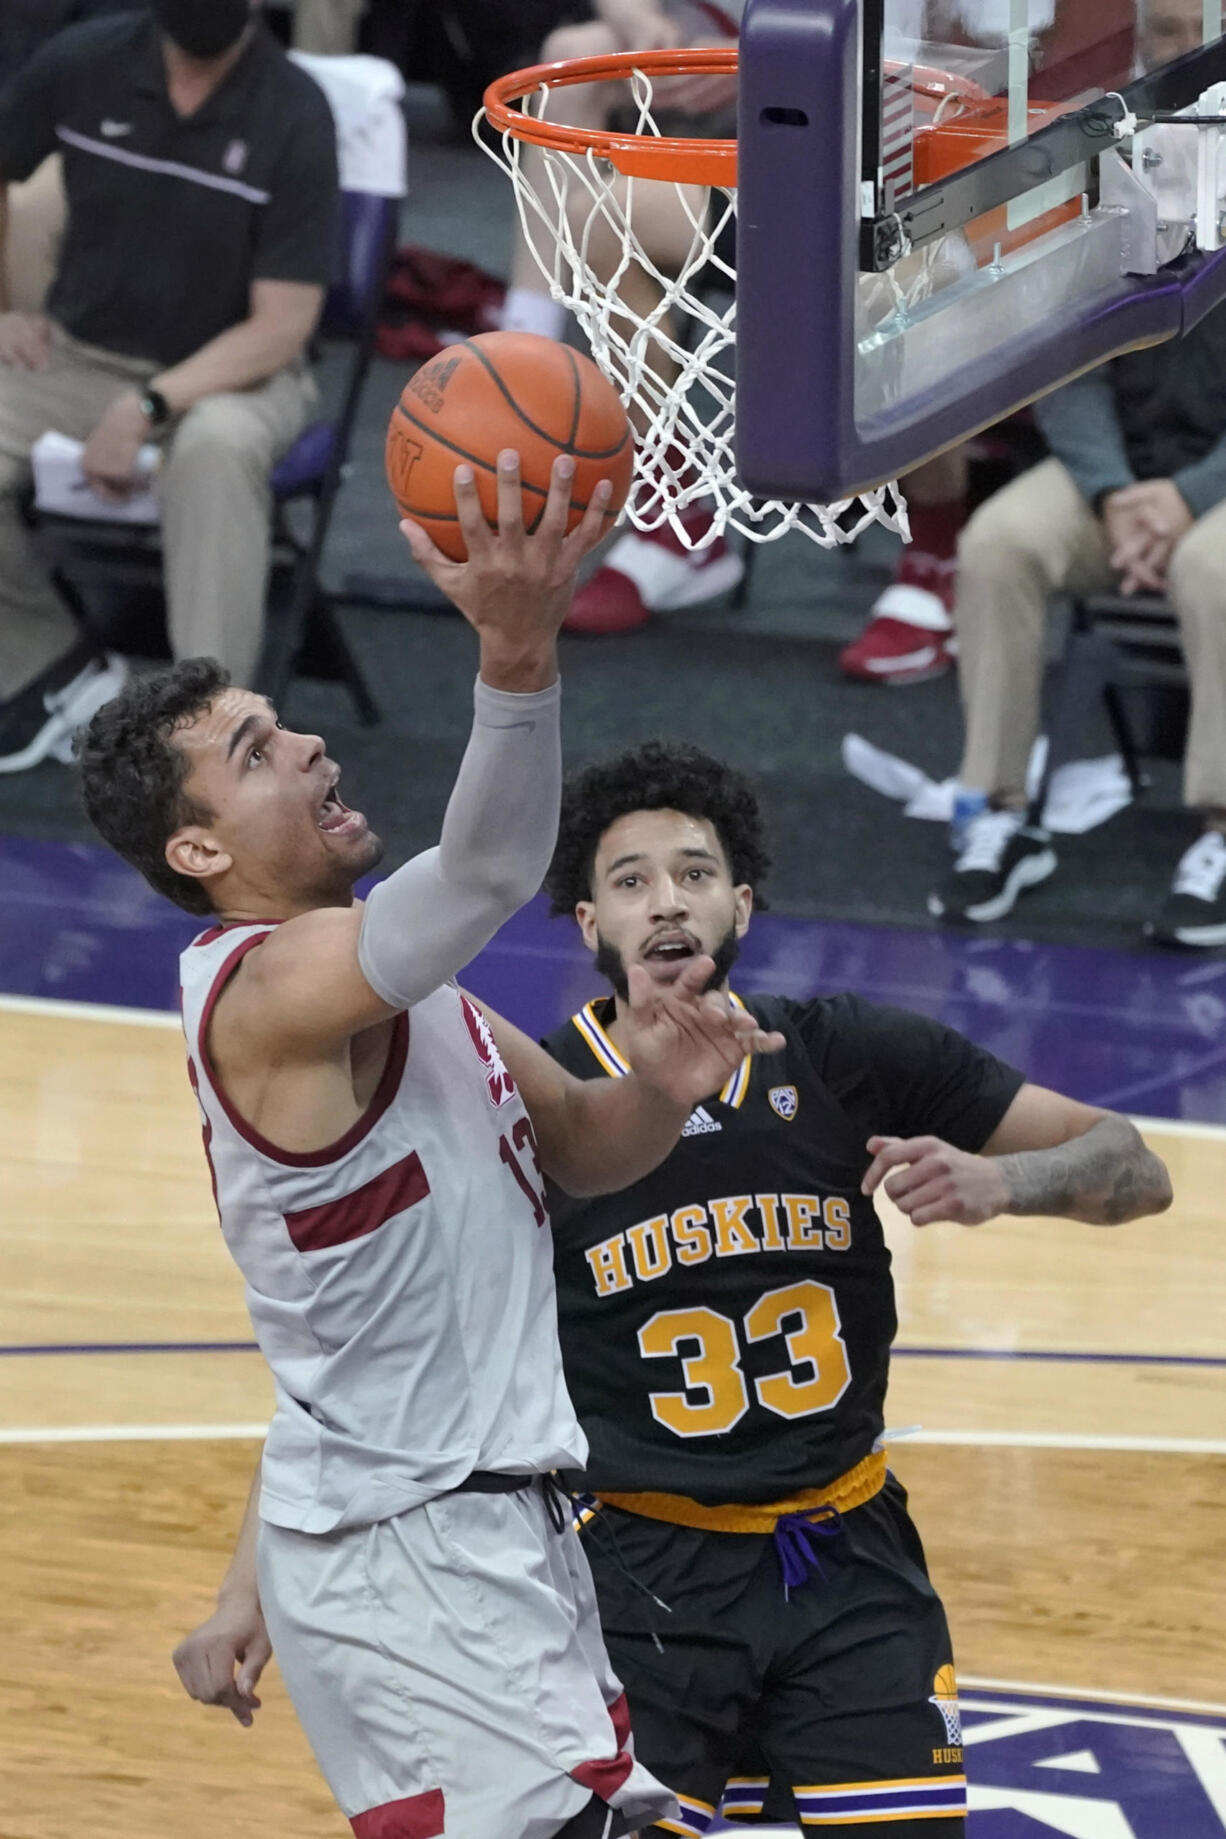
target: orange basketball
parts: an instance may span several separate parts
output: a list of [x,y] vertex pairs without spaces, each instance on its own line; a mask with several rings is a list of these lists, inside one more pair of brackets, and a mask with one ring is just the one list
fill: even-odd
[[562,452],[575,459],[568,530],[580,522],[596,484],[605,477],[614,485],[605,524],[612,524],[630,489],[634,454],[633,435],[616,391],[591,360],[558,343],[534,334],[506,331],[483,334],[447,349],[421,367],[406,385],[389,424],[385,458],[388,480],[402,515],[423,524],[439,549],[458,562],[467,555],[454,511],[453,476],[458,463],[472,465],[483,512],[493,527],[497,525],[496,474],[498,453],[509,448],[519,453],[526,525],[533,529],[545,504],[553,461]]

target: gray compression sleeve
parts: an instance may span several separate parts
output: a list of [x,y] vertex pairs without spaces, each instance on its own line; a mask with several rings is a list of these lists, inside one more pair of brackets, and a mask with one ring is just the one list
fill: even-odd
[[359,967],[370,986],[392,1007],[406,1009],[452,978],[485,946],[504,921],[538,892],[556,843],[561,788],[560,683],[528,695],[493,689],[477,679],[473,730],[446,811],[439,845],[412,859],[374,889],[366,902],[358,943]]

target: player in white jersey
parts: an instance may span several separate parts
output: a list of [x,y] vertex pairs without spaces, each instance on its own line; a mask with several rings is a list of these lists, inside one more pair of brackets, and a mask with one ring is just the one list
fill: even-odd
[[258,1540],[259,1593],[291,1696],[330,1786],[359,1839],[605,1838],[673,1809],[672,1795],[635,1763],[621,1689],[606,1660],[585,1560],[547,1479],[555,1467],[582,1468],[587,1451],[562,1378],[541,1171],[577,1194],[622,1187],[668,1154],[697,1099],[771,1038],[705,986],[711,963],[669,990],[642,976],[634,1011],[633,1078],[599,1090],[562,1072],[538,1046],[459,992],[453,978],[541,881],[556,837],[560,786],[556,638],[579,562],[598,537],[608,493],[598,491],[581,527],[564,535],[573,462],[560,458],[536,533],[525,534],[516,456],[500,457],[498,536],[484,525],[470,469],[458,468],[455,501],[470,560],[451,564],[415,526],[404,526],[414,553],[480,634],[475,724],[436,848],[406,864],[359,904],[352,888],[382,852],[364,817],[341,803],[322,739],[285,730],[265,698],[232,686],[213,660],[190,660],[132,685],[94,718],[80,751],[87,807],[102,835],[159,889],[210,923],[182,956],[183,1021],[222,1229],[245,1280],[253,1327],[276,1381],[276,1408],[244,1529],[248,1556]]

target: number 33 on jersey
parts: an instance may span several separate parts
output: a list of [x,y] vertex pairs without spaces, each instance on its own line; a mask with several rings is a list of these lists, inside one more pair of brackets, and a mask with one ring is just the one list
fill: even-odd
[[[601,1492],[660,1491],[709,1503],[772,1500],[828,1484],[863,1461],[880,1435],[889,1349],[896,1325],[889,1255],[872,1203],[858,1192],[867,1159],[864,1132],[820,1079],[782,999],[758,998],[750,1005],[765,1027],[785,1032],[784,1051],[745,1064],[719,1095],[698,1106],[678,1146],[655,1172],[622,1193],[579,1202],[551,1194],[562,1339],[568,1384],[592,1446],[585,1484]],[[603,1026],[601,1004],[591,1004],[546,1044],[557,1059],[581,1077],[617,1076],[625,1067]]]

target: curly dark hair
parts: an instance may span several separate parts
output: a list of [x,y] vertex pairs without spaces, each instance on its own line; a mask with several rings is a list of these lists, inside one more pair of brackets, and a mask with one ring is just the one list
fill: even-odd
[[206,917],[214,911],[203,884],[172,870],[165,858],[165,842],[184,824],[209,824],[215,814],[183,792],[190,761],[173,738],[176,729],[201,712],[230,681],[229,673],[213,658],[191,658],[147,676],[132,678],[122,692],[97,712],[76,743],[86,813],[104,840],[158,891],[187,912]]
[[578,902],[591,899],[594,863],[600,841],[612,824],[622,817],[643,810],[668,809],[710,821],[722,845],[735,883],[752,886],[758,909],[767,907],[758,890],[770,866],[756,797],[746,777],[692,745],[652,742],[640,745],[611,760],[590,765],[568,779],[563,790],[558,845],[545,883],[553,915],[572,914]]

